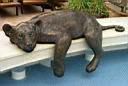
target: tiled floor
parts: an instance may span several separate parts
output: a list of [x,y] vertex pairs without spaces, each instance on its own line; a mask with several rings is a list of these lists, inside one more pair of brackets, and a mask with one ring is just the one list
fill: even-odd
[[[31,18],[31,17],[36,15],[37,14],[41,13],[41,7],[39,6],[27,6],[26,8],[25,6],[24,13],[25,14],[21,14],[20,9],[19,7],[19,14],[17,17],[15,14],[15,8],[6,8],[2,9],[4,8],[0,9],[0,31],[1,29],[3,25],[3,24],[8,23],[14,25],[15,25],[20,22],[26,21]],[[45,9],[45,13],[47,11],[52,11],[49,9]]]
[[[3,24],[8,23],[14,25],[18,24],[20,22],[26,21],[31,18],[31,17],[36,15],[37,14],[41,13],[42,9],[40,6],[36,6],[30,5],[32,6],[24,6],[24,14],[21,14],[21,11],[19,7],[19,15],[17,16],[16,17],[15,8],[11,7],[12,8],[4,8],[0,9],[0,30],[3,30],[1,29],[3,25]],[[63,5],[64,3],[64,8],[67,8],[68,4],[68,2],[64,2]],[[48,12],[52,10],[49,9],[44,9],[44,12]]]

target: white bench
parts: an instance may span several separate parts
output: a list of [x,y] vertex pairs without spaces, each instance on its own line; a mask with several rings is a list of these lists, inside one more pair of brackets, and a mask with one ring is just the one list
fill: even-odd
[[[41,62],[41,63],[45,65],[46,64],[44,64],[46,60],[53,57],[54,45],[55,44],[38,44],[32,53],[26,53],[21,50],[16,46],[13,44],[11,44],[8,37],[7,38],[2,30],[0,33],[0,73],[2,73],[13,68],[21,66],[27,66],[37,63]],[[120,17],[116,18],[110,18],[96,19],[98,20],[100,24],[105,25],[122,25],[126,28],[125,32],[115,32],[115,30],[114,29],[110,30],[103,31],[103,47],[105,51],[113,50],[124,49],[128,48],[128,17]],[[77,55],[84,53],[85,53],[86,50],[88,50],[88,47],[83,38],[80,39],[74,40],[73,40],[72,44],[69,50],[68,49],[67,57]]]

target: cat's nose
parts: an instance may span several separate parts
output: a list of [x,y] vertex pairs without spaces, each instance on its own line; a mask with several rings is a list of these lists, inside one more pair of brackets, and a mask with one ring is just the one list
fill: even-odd
[[27,46],[28,48],[32,48],[32,44],[28,44]]

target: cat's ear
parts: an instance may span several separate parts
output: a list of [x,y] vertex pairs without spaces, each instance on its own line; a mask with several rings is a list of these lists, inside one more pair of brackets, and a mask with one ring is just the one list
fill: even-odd
[[34,30],[38,32],[38,30],[41,26],[42,21],[40,20],[39,20],[35,22],[34,25]]
[[36,26],[40,26],[42,22],[43,21],[39,20],[37,21],[36,21],[34,25]]
[[4,24],[2,28],[6,35],[6,36],[10,37],[10,35],[13,31],[13,27],[12,26],[8,24]]

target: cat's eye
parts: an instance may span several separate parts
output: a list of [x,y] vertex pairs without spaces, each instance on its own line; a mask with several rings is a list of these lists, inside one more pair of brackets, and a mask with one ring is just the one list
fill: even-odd
[[29,32],[29,36],[33,36],[33,35],[32,31],[30,34]]
[[19,34],[18,39],[21,40],[22,40],[24,36],[21,34]]

